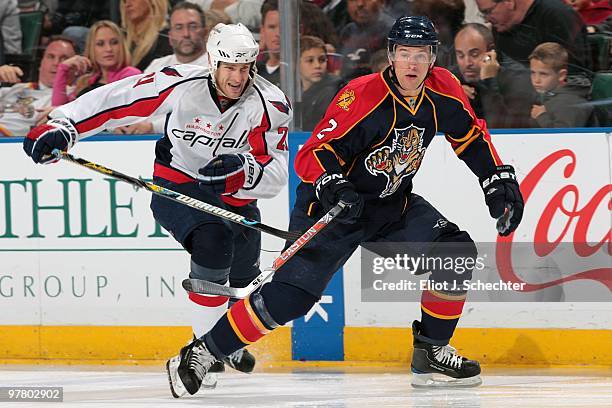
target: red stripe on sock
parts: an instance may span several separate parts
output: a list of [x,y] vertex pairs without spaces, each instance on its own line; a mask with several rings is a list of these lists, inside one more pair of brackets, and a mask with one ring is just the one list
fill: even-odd
[[238,338],[243,338],[250,343],[255,342],[266,334],[262,333],[252,320],[246,308],[244,300],[241,300],[232,306],[229,312],[235,325],[235,329],[240,332]]
[[199,305],[209,307],[215,307],[220,306],[227,302],[228,302],[229,298],[224,296],[207,296],[189,292],[188,296],[191,301]]
[[424,290],[422,293],[421,305],[428,311],[432,312],[438,315],[450,317],[455,317],[461,314],[466,299],[454,300],[449,300],[440,298],[436,296],[428,290]]

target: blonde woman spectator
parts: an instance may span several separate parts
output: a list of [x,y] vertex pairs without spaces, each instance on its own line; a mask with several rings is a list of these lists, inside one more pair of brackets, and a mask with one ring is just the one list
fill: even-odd
[[[70,101],[96,87],[122,79],[133,75],[140,74],[140,70],[130,65],[130,55],[127,44],[119,27],[111,21],[103,20],[93,24],[88,34],[84,56],[76,55],[64,61],[59,65],[57,74],[54,81],[53,89],[52,106],[62,105]],[[73,78],[78,78],[75,91],[69,95],[66,94],[66,86]]]
[[168,30],[166,22],[168,15],[168,0],[121,0],[120,5],[120,10],[122,25],[126,32],[127,43],[132,56],[132,64],[142,71],[151,63],[153,59],[168,55],[174,53],[169,43],[168,34]]

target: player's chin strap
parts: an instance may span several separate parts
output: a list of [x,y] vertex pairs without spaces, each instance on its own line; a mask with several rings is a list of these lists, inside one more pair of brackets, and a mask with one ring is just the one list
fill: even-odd
[[237,299],[241,299],[248,296],[261,285],[321,231],[331,223],[333,219],[343,211],[348,204],[341,201],[333,207],[311,227],[296,240],[275,259],[272,266],[263,271],[252,281],[247,286],[240,288],[235,288],[222,285],[204,280],[194,279],[187,279],[183,280],[182,285],[184,289],[190,292],[210,295],[225,296]]

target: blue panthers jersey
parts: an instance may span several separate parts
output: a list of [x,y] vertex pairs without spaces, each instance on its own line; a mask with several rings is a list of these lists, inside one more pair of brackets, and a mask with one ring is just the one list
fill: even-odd
[[311,212],[316,201],[313,184],[324,173],[342,172],[366,200],[364,219],[399,217],[407,205],[407,199],[412,188],[412,179],[418,170],[428,147],[437,132],[443,133],[459,158],[463,160],[477,176],[484,177],[494,172],[496,166],[502,164],[491,142],[485,121],[476,117],[458,80],[446,69],[435,67],[429,75],[421,92],[417,97],[407,98],[401,95],[392,79],[390,70],[361,77],[349,82],[337,95],[328,108],[324,117],[314,130],[312,135],[297,155],[295,167],[302,182],[298,189],[298,205]]

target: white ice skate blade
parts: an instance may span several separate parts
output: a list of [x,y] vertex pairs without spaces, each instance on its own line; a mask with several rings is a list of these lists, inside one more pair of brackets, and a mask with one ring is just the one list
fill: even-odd
[[212,389],[216,388],[217,384],[218,378],[216,373],[207,373],[202,380],[202,383],[200,389]]
[[168,375],[168,379],[172,396],[175,398],[180,398],[187,394],[187,391],[180,380],[177,370],[180,358],[179,356],[175,356],[167,361],[166,366],[166,370]]
[[435,373],[412,373],[412,380],[411,385],[416,388],[465,388],[476,387],[482,384],[482,378],[478,375],[471,377],[459,379]]

